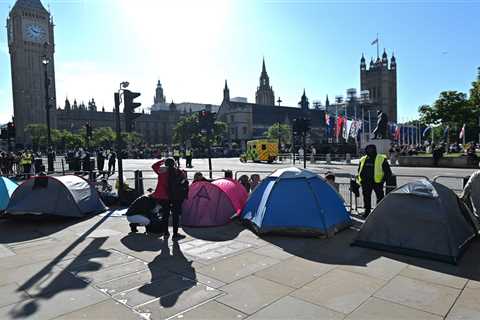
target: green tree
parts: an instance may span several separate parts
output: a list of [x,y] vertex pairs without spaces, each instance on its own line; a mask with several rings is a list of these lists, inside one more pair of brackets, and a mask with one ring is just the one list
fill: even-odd
[[472,87],[470,90],[470,95],[469,100],[473,108],[476,110],[477,114],[480,112],[480,67],[479,67],[476,81],[472,82]]
[[93,147],[98,147],[109,148],[113,146],[115,141],[116,135],[113,129],[109,127],[101,127],[93,130],[92,136],[91,143]]
[[213,135],[208,135],[202,131],[199,124],[197,115],[192,115],[184,118],[179,121],[175,127],[173,131],[173,139],[174,143],[185,145],[189,140],[193,148],[205,148],[209,142],[214,145],[220,143],[227,129],[227,125],[225,123],[217,121],[214,124],[213,131]]
[[30,124],[25,127],[25,135],[31,139],[32,143],[32,147],[35,152],[39,149],[43,149],[46,147],[47,141],[47,128],[45,124]]
[[140,144],[142,141],[143,140],[141,135],[139,133],[135,132],[122,132],[122,139],[124,144],[128,147],[134,146]]
[[280,143],[283,144],[290,144],[291,139],[292,135],[291,127],[289,125],[276,123],[268,128],[268,129],[264,134],[267,138],[272,139],[276,139],[277,141],[280,137]]

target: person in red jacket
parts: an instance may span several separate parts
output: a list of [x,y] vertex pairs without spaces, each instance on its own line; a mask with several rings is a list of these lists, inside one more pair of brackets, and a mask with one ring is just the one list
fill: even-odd
[[[178,232],[180,221],[182,203],[188,195],[188,182],[183,171],[179,170],[176,166],[175,160],[171,158],[167,158],[167,159],[159,161],[152,165],[152,169],[158,175],[156,188],[152,196],[157,200],[164,210],[163,209],[162,221],[165,225],[166,229],[164,233],[164,237],[167,238],[171,235],[168,230],[168,223],[170,215],[172,213],[173,235],[172,239],[176,241],[186,237]],[[187,188],[186,191],[181,188],[186,184]]]

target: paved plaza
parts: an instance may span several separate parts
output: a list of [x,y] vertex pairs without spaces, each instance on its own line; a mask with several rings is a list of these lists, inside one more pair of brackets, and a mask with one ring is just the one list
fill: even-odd
[[[290,319],[480,319],[480,239],[473,242],[457,266],[351,246],[361,224],[357,218],[352,227],[328,239],[269,236],[259,237],[237,222],[218,228],[185,228],[186,239],[176,243],[140,233],[131,236],[126,218],[110,212],[82,220],[66,221],[36,219],[22,220],[0,219],[0,319]],[[232,159],[214,159],[214,165],[237,171],[269,171],[281,165],[240,164]],[[440,174],[465,175],[473,170],[394,168],[394,172],[432,176]],[[147,170],[154,160],[126,160],[125,168]],[[356,167],[334,164],[327,167],[337,171],[354,172]],[[199,171],[206,168],[206,160],[197,160],[194,164]]]

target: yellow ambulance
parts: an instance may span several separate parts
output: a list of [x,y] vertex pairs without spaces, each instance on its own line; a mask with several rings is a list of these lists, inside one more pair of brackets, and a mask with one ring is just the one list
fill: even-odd
[[240,159],[242,162],[246,162],[249,160],[256,162],[265,161],[270,163],[276,160],[278,156],[278,141],[274,139],[259,139],[257,140],[252,140],[247,142],[247,149],[245,153],[241,155]]

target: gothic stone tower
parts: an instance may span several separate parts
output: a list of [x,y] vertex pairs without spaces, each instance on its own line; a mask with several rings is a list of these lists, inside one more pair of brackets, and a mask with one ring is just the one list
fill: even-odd
[[370,98],[373,103],[378,105],[378,109],[386,113],[390,122],[397,122],[397,71],[396,60],[393,53],[390,62],[390,66],[389,68],[387,54],[384,49],[381,61],[379,56],[374,63],[373,58],[370,62],[369,68],[367,69],[364,56],[362,55],[360,66],[360,84],[361,90],[368,90],[370,94]]
[[154,98],[154,102],[155,104],[160,103],[164,104],[165,102],[166,104],[166,98],[165,98],[162,86],[160,80],[158,80],[156,89],[156,93]]
[[50,103],[50,121],[52,129],[56,127],[56,107],[54,63],[54,25],[50,15],[39,0],[17,0],[9,14],[7,21],[9,51],[11,60],[11,67],[14,113],[14,117],[16,128],[16,143],[26,143],[24,129],[28,124],[37,123],[46,124],[46,99],[44,72],[45,65],[41,62],[46,58],[50,61],[47,65],[47,74],[50,81],[49,91]]
[[256,104],[268,105],[272,105],[273,106],[275,101],[274,97],[274,93],[272,88],[269,83],[269,79],[265,66],[265,62],[263,59],[262,67],[262,71],[260,77],[260,84],[256,92]]

